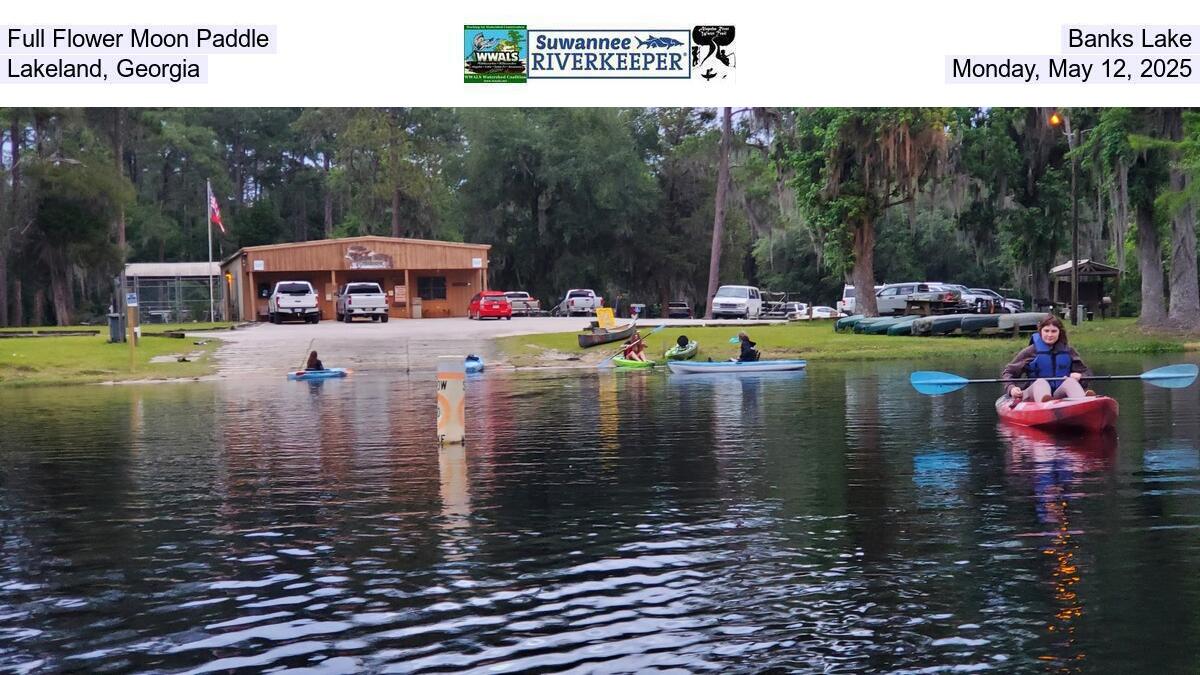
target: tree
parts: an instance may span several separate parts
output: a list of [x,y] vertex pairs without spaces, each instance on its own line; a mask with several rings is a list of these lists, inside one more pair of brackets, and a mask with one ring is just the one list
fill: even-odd
[[705,317],[709,319],[713,318],[713,302],[719,283],[720,266],[725,220],[726,200],[730,185],[729,170],[729,158],[732,139],[732,109],[726,106],[722,111],[722,120],[720,148],[718,155],[718,173],[715,199],[714,220],[706,297],[706,310]]
[[[1196,237],[1196,209],[1200,199],[1200,188],[1193,179],[1200,169],[1200,118],[1193,113],[1184,114],[1178,107],[1157,110],[1158,135],[1132,134],[1130,140],[1133,149],[1166,156],[1168,180],[1164,188],[1160,177],[1153,185],[1159,189],[1156,196],[1148,191],[1142,195],[1144,202],[1140,207],[1149,213],[1149,199],[1154,198],[1154,205],[1172,223],[1169,312],[1164,321],[1155,312],[1152,325],[1168,325],[1174,328],[1192,330],[1200,329],[1200,285],[1197,276]],[[1149,229],[1150,219],[1139,212],[1138,227],[1142,228],[1144,219]],[[1147,319],[1145,301],[1142,318]],[[1143,268],[1143,289],[1145,285],[1146,272]]]
[[633,137],[633,114],[620,109],[562,108],[557,109],[477,109],[463,114],[467,141],[461,184],[455,192],[463,197],[464,232],[469,240],[493,245],[489,258],[493,284],[526,289],[538,297],[555,298],[567,287],[624,288],[644,277],[645,269],[632,269],[638,244],[635,236],[645,228],[653,207],[654,181]]
[[859,309],[871,317],[878,314],[874,294],[874,263],[875,223],[890,207],[910,203],[925,186],[943,173],[948,137],[949,112],[942,109],[906,108],[848,109],[824,108],[804,112],[798,122],[798,145],[789,158],[796,173],[794,181],[802,214],[826,239],[826,261],[838,272],[852,271],[850,275],[858,289]]

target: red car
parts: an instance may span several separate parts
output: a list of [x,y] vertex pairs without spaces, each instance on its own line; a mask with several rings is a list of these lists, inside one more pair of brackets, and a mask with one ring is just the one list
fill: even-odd
[[504,292],[498,291],[484,291],[472,297],[468,310],[468,319],[480,319],[487,317],[511,320],[512,316],[512,308]]

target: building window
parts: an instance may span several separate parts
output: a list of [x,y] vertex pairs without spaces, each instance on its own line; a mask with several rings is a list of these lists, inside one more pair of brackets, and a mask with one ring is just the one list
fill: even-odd
[[431,300],[445,300],[447,296],[446,293],[446,277],[417,277],[418,295],[421,299]]

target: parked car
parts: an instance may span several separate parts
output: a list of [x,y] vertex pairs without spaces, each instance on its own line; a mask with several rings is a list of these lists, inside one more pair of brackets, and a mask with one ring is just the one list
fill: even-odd
[[749,319],[758,318],[762,312],[762,301],[759,289],[753,286],[723,285],[717,291],[713,300],[713,318],[736,318]]
[[811,317],[813,319],[828,319],[841,318],[847,316],[844,312],[840,312],[833,307],[825,306],[815,306],[812,308]]
[[974,288],[970,290],[974,293],[987,296],[992,298],[993,302],[998,303],[1003,307],[1005,312],[1012,313],[1024,312],[1024,304],[1023,300],[1015,298],[1005,298],[999,293],[993,290],[984,288]]
[[994,301],[993,297],[987,294],[976,292],[966,286],[959,284],[942,284],[945,286],[959,291],[961,295],[961,300],[962,304],[968,307],[973,311],[980,313],[988,313]]
[[590,289],[570,289],[562,302],[555,308],[554,313],[561,316],[594,315],[596,310],[603,305],[603,298]]
[[509,291],[504,293],[509,302],[513,316],[532,316],[540,313],[540,301],[523,291]]
[[478,293],[471,299],[468,310],[468,319],[480,319],[487,317],[510,320],[512,316],[512,307],[507,298],[505,293],[500,291],[483,291]]
[[904,315],[910,302],[922,302],[942,308],[947,306],[958,307],[962,306],[962,294],[955,286],[934,282],[907,282],[895,284],[885,284],[877,293],[877,309],[881,315],[891,314]]
[[372,282],[353,282],[342,285],[338,290],[335,308],[337,320],[350,323],[355,316],[369,317],[373,321],[388,322],[388,305],[387,298],[379,284]]
[[317,323],[320,319],[320,312],[317,295],[312,285],[307,281],[281,281],[276,284],[268,300],[268,315],[271,322],[277,324],[286,319],[294,318],[309,323]]
[[801,302],[786,302],[783,307],[784,317],[789,320],[800,320],[809,318],[807,317],[808,304]]
[[694,313],[690,304],[684,301],[668,302],[667,318],[683,318],[690,319],[694,318]]

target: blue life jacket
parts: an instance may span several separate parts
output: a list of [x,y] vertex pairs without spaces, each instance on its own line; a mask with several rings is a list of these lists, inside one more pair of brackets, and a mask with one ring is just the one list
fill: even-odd
[[1048,380],[1052,391],[1056,390],[1062,384],[1062,378],[1071,375],[1072,358],[1069,352],[1061,342],[1056,342],[1053,348],[1045,343],[1038,332],[1032,334],[1031,341],[1036,347],[1036,356],[1026,367],[1027,376],[1033,378],[1043,378]]

